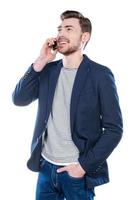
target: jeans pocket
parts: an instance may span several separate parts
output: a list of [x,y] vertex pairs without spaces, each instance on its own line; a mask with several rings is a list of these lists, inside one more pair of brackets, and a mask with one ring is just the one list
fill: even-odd
[[67,174],[70,179],[78,181],[76,180],[83,180],[85,176],[79,177],[75,177],[71,175],[70,175],[68,171],[66,171]]

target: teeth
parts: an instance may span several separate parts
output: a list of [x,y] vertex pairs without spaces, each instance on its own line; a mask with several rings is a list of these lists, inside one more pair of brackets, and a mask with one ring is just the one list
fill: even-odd
[[66,44],[68,42],[60,42],[60,44]]

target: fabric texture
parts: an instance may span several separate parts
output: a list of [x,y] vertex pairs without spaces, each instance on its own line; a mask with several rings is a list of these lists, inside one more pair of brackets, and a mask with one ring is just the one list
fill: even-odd
[[72,140],[71,134],[70,123],[70,102],[73,84],[77,70],[75,69],[70,70],[63,67],[62,66],[60,73],[57,83],[53,101],[52,108],[52,109],[50,113],[47,126],[47,130],[48,132],[47,137],[43,138],[43,144],[42,154],[45,158],[50,160],[50,162],[55,163],[62,165],[62,163],[67,163],[78,162],[78,158],[79,154],[78,148],[77,148]]
[[[86,173],[85,178],[89,189],[99,185],[109,182],[109,173],[107,163],[107,159],[111,154],[122,138],[123,126],[122,116],[114,76],[110,69],[91,60],[85,55],[83,55],[83,59],[78,69],[74,82],[71,96],[70,107],[70,126],[72,139],[79,151],[79,156],[78,161]],[[47,64],[44,68],[42,72],[35,72],[31,64],[29,68],[17,85],[13,93],[13,101],[15,105],[24,106],[28,105],[37,99],[38,99],[38,109],[34,132],[31,147],[31,155],[27,163],[28,168],[39,173],[40,169],[40,163],[42,148],[42,134],[45,133],[44,137],[47,137],[48,132],[47,129],[48,120],[52,107],[56,87],[60,72],[63,65],[62,60],[58,60]]]
[[41,168],[38,178],[36,193],[36,200],[93,200],[94,198],[94,190],[92,189],[88,189],[86,185],[85,178],[86,177],[79,178],[75,178],[69,175],[68,172],[57,173],[57,169],[61,166],[54,165],[46,161],[44,161]]

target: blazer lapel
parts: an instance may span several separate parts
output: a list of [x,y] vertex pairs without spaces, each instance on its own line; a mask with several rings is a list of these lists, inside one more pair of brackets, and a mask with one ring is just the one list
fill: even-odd
[[57,83],[61,68],[63,65],[62,66],[62,62],[61,59],[57,65],[53,67],[52,71],[50,72],[49,83],[48,99],[47,108],[47,117],[49,117],[49,114],[51,110],[52,106],[52,104],[53,100],[56,87]]
[[70,119],[71,131],[73,134],[74,122],[75,118],[75,114],[79,98],[79,96],[86,82],[90,68],[90,61],[89,59],[85,54],[83,60],[81,63],[77,72],[74,83],[72,93],[70,107]]

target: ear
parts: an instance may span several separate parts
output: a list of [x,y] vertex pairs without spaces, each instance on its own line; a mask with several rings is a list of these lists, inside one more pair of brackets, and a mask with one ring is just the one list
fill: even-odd
[[82,43],[85,44],[90,40],[90,38],[91,34],[88,32],[84,32],[82,35]]

